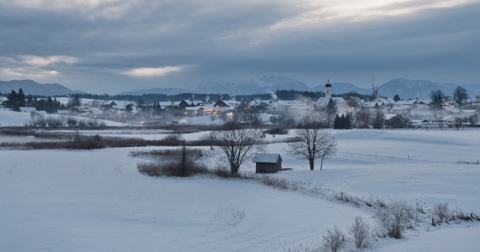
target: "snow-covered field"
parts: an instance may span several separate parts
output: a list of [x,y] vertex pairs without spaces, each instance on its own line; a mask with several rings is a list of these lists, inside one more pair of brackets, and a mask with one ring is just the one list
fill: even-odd
[[[372,212],[367,209],[353,207],[347,204],[297,192],[281,191],[249,181],[229,180],[202,177],[186,178],[153,178],[137,173],[136,164],[144,160],[128,155],[133,150],[156,148],[115,148],[87,151],[47,150],[0,150],[0,251],[280,251],[300,245],[320,243],[326,230],[337,226],[344,229],[351,224],[355,216],[361,216],[373,225]],[[458,208],[468,212],[480,213],[480,164],[475,164],[480,157],[480,130],[459,130],[445,129],[436,131],[388,130],[362,130],[334,131],[338,145],[338,155],[324,162],[323,170],[309,171],[307,161],[294,159],[286,153],[286,143],[269,144],[266,151],[282,154],[283,166],[294,169],[273,175],[320,185],[326,189],[366,198],[372,197],[387,200],[405,200],[413,204],[419,203],[428,208],[438,203],[449,203],[450,208]],[[381,239],[367,250],[381,251],[477,251],[480,247],[480,222],[465,222],[461,224],[445,224],[435,227],[424,225],[407,232],[406,238],[401,240]],[[225,162],[219,150],[211,151],[206,147],[203,162],[212,166]],[[249,159],[241,168],[245,171],[254,171],[254,164]],[[150,132],[135,132],[137,136],[156,139]],[[183,134],[186,139],[197,138],[207,133]],[[266,140],[276,140],[285,136],[268,136]]]
[[[9,110],[0,109],[0,127],[17,126],[22,126],[29,125],[32,120],[30,113],[24,112],[16,112]],[[98,123],[104,123],[108,126],[112,126],[116,127],[127,126],[127,124],[108,120],[97,119]],[[75,118],[78,120],[88,121],[92,119],[76,116],[66,116],[58,114],[48,114],[44,116],[47,118],[50,117],[56,118],[63,117],[70,117]]]

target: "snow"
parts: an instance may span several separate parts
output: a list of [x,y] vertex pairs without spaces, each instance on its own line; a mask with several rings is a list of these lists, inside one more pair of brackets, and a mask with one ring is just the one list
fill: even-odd
[[[47,150],[0,150],[0,251],[282,251],[297,244],[320,242],[323,234],[335,225],[342,229],[351,224],[355,216],[361,216],[373,225],[372,212],[365,209],[299,192],[281,191],[250,181],[217,179],[208,177],[178,178],[153,178],[137,173],[136,164],[146,160],[129,156],[130,151],[158,149],[153,147],[140,148],[111,148],[89,151]],[[317,161],[315,171],[309,171],[308,162],[295,159],[288,154],[286,144],[274,142],[292,135],[267,135],[265,140],[273,142],[266,147],[266,152],[282,154],[283,166],[294,170],[272,175],[322,186],[326,189],[366,198],[372,197],[387,200],[405,200],[412,204],[419,203],[430,209],[436,203],[448,203],[451,209],[457,208],[467,212],[480,213],[480,165],[476,164],[480,150],[480,131],[473,129],[457,130],[445,129],[441,130],[363,130],[331,131],[337,139],[338,155],[324,161],[322,172]],[[450,223],[435,227],[425,225],[408,232],[403,240],[382,239],[367,250],[377,251],[479,251],[480,222],[464,222],[460,224]],[[161,138],[168,132],[141,130],[136,131],[108,130],[94,133],[129,137],[134,136],[149,139]],[[225,162],[218,148],[212,151],[203,146],[204,162],[212,167]],[[186,139],[195,139],[209,133],[207,131],[181,135]],[[255,171],[254,164],[247,160],[242,167],[242,171]],[[6,137],[0,135],[0,142],[5,142]]]
[[7,126],[21,126],[28,125],[28,123],[31,119],[30,113],[22,112],[12,112],[14,111],[0,109],[0,126],[4,127]]
[[[0,109],[0,126],[4,127],[13,126],[22,126],[29,125],[29,123],[32,119],[30,113],[31,112],[17,112],[9,110],[4,110]],[[121,126],[125,126],[128,124],[113,121],[100,119],[95,119],[100,123],[105,123],[105,125],[110,126],[117,127]],[[64,117],[66,115],[56,114],[47,114],[43,115],[47,118],[50,117],[56,118],[60,117]],[[75,118],[79,120],[89,121],[94,119],[75,116],[71,116],[69,115],[65,117],[69,117]]]
[[[342,205],[288,192],[283,192],[249,182],[208,179],[176,179],[152,178],[139,174],[136,170],[136,159],[129,157],[128,152],[132,149],[106,149],[97,151],[0,151],[0,158],[7,161],[1,170],[0,182],[1,186],[0,251],[218,251],[265,251],[281,247],[282,243],[291,243],[304,240],[321,233],[325,228],[339,223],[345,225],[357,215],[361,215],[358,210]],[[51,156],[59,157],[52,164]]]
[[431,232],[400,242],[396,242],[393,244],[380,247],[381,251],[388,252],[402,252],[425,251],[472,251],[470,252],[478,251],[480,247],[480,228],[476,227],[464,226],[466,227],[455,227]]

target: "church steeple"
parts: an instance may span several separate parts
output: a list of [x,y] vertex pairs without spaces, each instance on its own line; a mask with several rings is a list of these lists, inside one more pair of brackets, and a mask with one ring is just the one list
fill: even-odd
[[332,98],[331,89],[332,85],[329,80],[328,80],[326,84],[325,85],[326,91],[325,96],[327,100],[330,100],[331,96]]

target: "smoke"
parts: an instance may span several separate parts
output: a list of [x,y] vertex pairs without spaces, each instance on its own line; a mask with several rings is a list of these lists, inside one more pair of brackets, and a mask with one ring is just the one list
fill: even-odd
[[271,97],[273,101],[278,99],[277,95],[273,92],[270,92]]

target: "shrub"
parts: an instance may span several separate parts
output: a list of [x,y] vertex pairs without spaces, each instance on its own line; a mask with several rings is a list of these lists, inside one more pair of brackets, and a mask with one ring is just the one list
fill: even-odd
[[288,134],[288,130],[283,128],[277,127],[270,129],[264,131],[265,134],[280,135]]
[[213,170],[213,174],[220,178],[235,178],[239,175],[235,174],[232,174],[228,168],[224,166],[220,166]]
[[48,117],[47,119],[47,123],[49,127],[54,128],[59,128],[64,126],[64,122],[63,118]]
[[315,241],[311,243],[311,245],[299,243],[297,244],[293,244],[292,246],[288,247],[283,247],[282,250],[284,252],[321,252],[322,250],[321,246],[316,243],[318,242]]
[[[146,157],[155,159],[159,160],[172,159],[177,159],[181,158],[182,152],[181,150],[175,149],[165,149],[161,150],[157,150],[145,151],[146,150],[139,151],[135,151],[131,152],[131,155],[135,157]],[[196,160],[202,156],[202,153],[200,149],[187,149],[186,152],[187,156],[191,159]]]
[[183,166],[181,162],[172,161],[168,162],[155,162],[141,163],[137,164],[137,169],[142,173],[146,174],[150,176],[155,176],[178,177],[188,177],[200,174],[206,174],[209,172],[207,167],[203,165],[199,165],[194,163],[188,163],[186,167]]
[[260,177],[256,177],[256,180],[265,185],[271,187],[282,190],[288,190],[289,188],[289,184],[287,179],[286,178],[282,178],[269,176],[258,176]]
[[36,112],[32,112],[31,115],[31,119],[30,126],[35,127],[37,127],[46,128],[47,124],[47,121],[45,117],[41,114]]
[[171,134],[166,136],[162,139],[162,143],[163,141],[165,145],[173,146],[177,146],[181,145],[184,140],[181,136],[180,134]]
[[106,147],[105,142],[101,141],[69,141],[65,142],[29,142],[25,144],[26,147],[34,149],[82,149],[86,150],[97,149],[105,148]]
[[393,203],[387,204],[383,207],[378,208],[375,214],[375,216],[379,225],[385,235],[397,239],[401,239],[404,229],[410,226],[415,218],[414,209],[405,202],[403,201],[394,201]]
[[345,244],[346,240],[346,236],[344,232],[337,228],[335,225],[333,230],[331,230],[327,229],[327,234],[323,236],[323,244],[325,249],[332,252],[336,252],[340,250]]
[[67,121],[68,128],[69,127],[77,127],[78,123],[78,122],[75,118],[71,117],[68,117],[66,121]]
[[370,225],[367,223],[363,221],[362,217],[358,216],[356,217],[355,218],[354,223],[349,227],[348,231],[349,233],[353,238],[355,242],[355,246],[358,248],[364,248],[368,246],[369,240]]
[[168,150],[144,151],[139,151],[130,153],[134,156],[152,156],[159,159],[155,162],[149,163],[141,163],[137,165],[138,170],[142,173],[152,176],[184,177],[188,177],[197,174],[205,174],[209,172],[206,166],[197,164],[193,162],[201,156],[201,150],[187,150],[185,144],[181,150]]
[[440,203],[433,206],[433,213],[438,219],[438,224],[442,223],[444,220],[447,221],[448,221],[448,217],[450,213],[450,211],[448,207],[448,203],[443,203],[445,204]]

